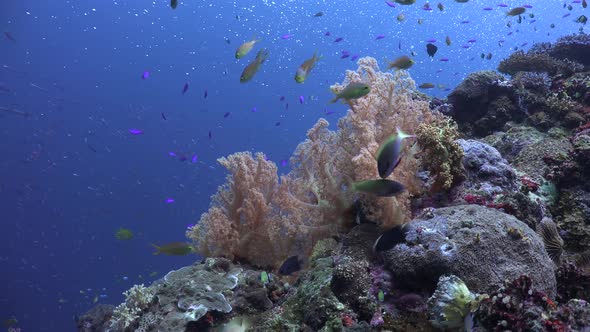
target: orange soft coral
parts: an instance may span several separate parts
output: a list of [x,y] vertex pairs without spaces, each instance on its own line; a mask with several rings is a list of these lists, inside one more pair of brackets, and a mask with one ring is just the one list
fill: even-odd
[[[345,81],[332,87],[333,92],[337,92],[351,82],[363,82],[371,85],[371,93],[365,98],[349,103],[351,109],[339,122],[338,140],[342,150],[346,151],[347,158],[341,158],[337,167],[355,181],[377,178],[378,174],[374,156],[380,144],[389,136],[395,133],[397,128],[409,134],[413,134],[420,123],[430,123],[443,116],[439,113],[431,112],[427,101],[418,99],[415,95],[415,84],[406,70],[398,70],[393,73],[380,72],[375,58],[365,57],[358,61],[358,71],[347,71]],[[409,196],[420,194],[422,187],[416,175],[420,167],[419,162],[413,155],[418,151],[412,140],[407,140],[400,164],[390,178],[402,183],[408,190],[400,196],[385,198],[364,197],[369,209],[369,217],[379,223],[386,229],[411,218]]]
[[410,196],[420,194],[422,187],[416,176],[420,163],[414,156],[418,146],[409,140],[405,145],[401,163],[390,177],[406,185],[407,191],[397,197],[377,197],[354,194],[350,189],[351,182],[378,178],[375,154],[380,144],[398,128],[412,135],[420,123],[430,123],[443,115],[429,111],[428,103],[415,97],[415,84],[406,71],[391,73],[380,72],[375,59],[366,57],[358,61],[358,71],[347,71],[344,83],[332,86],[332,91],[337,92],[351,82],[363,82],[371,85],[371,92],[365,97],[348,103],[352,109],[338,122],[339,131],[329,131],[327,120],[321,119],[308,131],[307,139],[298,146],[291,159],[292,171],[278,179],[276,165],[261,154],[237,153],[218,161],[230,171],[226,184],[220,187],[208,212],[203,214],[199,223],[187,231],[187,235],[196,242],[197,251],[205,255],[225,256],[231,258],[243,258],[256,265],[278,267],[287,256],[307,253],[318,239],[336,234],[352,221],[351,207],[356,198],[360,198],[368,217],[378,223],[385,229],[410,219]]

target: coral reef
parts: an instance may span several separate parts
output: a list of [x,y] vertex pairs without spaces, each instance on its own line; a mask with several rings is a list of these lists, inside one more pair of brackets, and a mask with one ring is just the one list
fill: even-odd
[[[366,97],[349,103],[351,108],[339,122],[339,130],[335,132],[328,129],[328,122],[321,118],[308,133],[307,139],[298,146],[291,159],[292,171],[279,180],[276,165],[259,154],[254,157],[249,153],[239,153],[217,160],[230,171],[226,184],[220,187],[213,198],[209,211],[203,214],[199,223],[187,231],[187,236],[193,240],[198,252],[206,256],[224,256],[230,258],[241,258],[257,266],[276,267],[286,258],[295,254],[307,254],[317,240],[336,234],[344,228],[351,219],[347,213],[354,202],[351,190],[342,190],[349,187],[351,182],[374,178],[378,176],[374,156],[380,143],[398,129],[412,133],[419,123],[428,124],[444,116],[429,109],[428,102],[413,98],[414,83],[405,71],[398,71],[394,74],[380,72],[376,60],[368,57],[358,60],[359,67],[358,71],[347,71],[344,83],[331,87],[335,93],[351,82],[365,82],[373,89]],[[410,196],[421,194],[421,184],[416,175],[420,165],[419,160],[411,156],[418,150],[406,145],[401,163],[391,176],[406,187],[407,191],[395,197],[376,197],[365,195],[359,195],[365,215],[386,229],[411,219]],[[286,239],[282,241],[271,240],[276,238]]]
[[98,304],[87,312],[77,318],[77,327],[78,331],[82,332],[86,332],[105,331],[109,326],[112,315],[115,308],[113,305],[103,304]]
[[476,326],[473,331],[586,331],[590,323],[590,305],[584,300],[572,300],[567,303],[558,306],[550,297],[543,292],[537,290],[532,280],[526,276],[522,276],[511,282],[507,281],[504,287],[490,294],[488,298],[481,301],[475,313]]
[[520,72],[547,72],[552,76],[560,74],[570,75],[577,71],[583,70],[583,65],[566,59],[562,60],[557,59],[546,53],[533,48],[525,53],[524,51],[520,50],[512,54],[506,59],[502,60],[499,65],[498,71],[505,74],[514,75]]
[[549,55],[557,59],[567,59],[578,62],[586,66],[590,66],[590,35],[583,33],[568,35],[560,37],[547,51]]
[[516,105],[516,100],[512,93],[513,88],[511,83],[503,76],[493,71],[481,71],[471,74],[449,94],[448,100],[453,106],[451,114],[458,124],[461,132],[470,135],[483,136],[502,128],[507,121],[521,121],[526,116]]
[[463,155],[463,151],[459,145],[455,142],[459,135],[457,130],[457,126],[452,119],[448,118],[431,124],[420,124],[416,130],[417,141],[422,150],[422,164],[428,171],[433,182],[429,187],[431,192],[438,192],[447,191],[451,188],[453,184],[462,179],[463,175],[463,167],[462,163]]
[[[590,62],[588,36],[582,34],[561,38],[555,43],[536,44],[528,53],[517,52],[501,63],[501,70],[514,76],[510,80],[492,71],[472,73],[444,101],[417,92],[407,71],[381,72],[374,58],[361,58],[356,71],[347,71],[344,81],[331,87],[336,94],[353,81],[371,85],[371,92],[363,98],[348,100],[349,109],[334,132],[322,118],[307,132],[307,139],[298,145],[290,160],[293,171],[279,177],[276,165],[261,154],[237,153],[218,160],[229,172],[227,180],[212,198],[211,207],[187,233],[199,253],[215,257],[172,272],[148,287],[137,285],[125,293],[126,301],[117,307],[99,306],[78,319],[79,331],[225,331],[235,328],[251,331],[423,331],[468,329],[475,331],[587,331],[590,324],[590,270],[590,80],[582,68]],[[353,182],[378,178],[375,156],[378,146],[398,128],[417,137],[403,141],[401,163],[390,176],[408,189],[399,196],[379,198],[351,191]],[[286,276],[273,273],[286,257],[302,255],[302,270]],[[377,252],[377,239],[391,249]]]
[[466,171],[466,179],[462,186],[474,192],[490,197],[496,194],[517,190],[515,181],[517,177],[515,170],[511,166],[496,149],[482,142],[474,140],[468,140],[460,139],[456,142],[461,148],[464,154],[463,161],[463,166]]
[[523,274],[529,274],[541,289],[551,296],[555,294],[556,285],[553,263],[545,251],[542,241],[536,233],[522,222],[511,216],[494,209],[473,205],[464,205],[437,209],[432,218],[412,220],[406,235],[405,242],[382,254],[385,266],[392,272],[395,282],[412,287],[428,287],[433,290],[439,277],[446,274],[454,274],[463,280],[473,292],[485,292],[503,284],[504,280],[515,278]]

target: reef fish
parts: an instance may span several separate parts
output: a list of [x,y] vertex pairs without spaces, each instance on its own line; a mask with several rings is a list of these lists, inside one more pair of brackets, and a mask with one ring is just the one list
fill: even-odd
[[517,7],[513,8],[505,14],[507,15],[505,16],[518,16],[522,14],[526,11],[526,8],[524,7]]
[[241,45],[240,45],[236,51],[235,55],[236,59],[239,59],[247,55],[252,49],[256,43],[260,42],[260,40],[256,40],[254,37],[252,40],[245,42]]
[[400,155],[401,153],[401,148],[403,140],[407,138],[416,137],[413,135],[408,135],[397,128],[397,133],[389,137],[382,143],[377,152],[376,155],[377,164],[379,176],[383,179],[387,178],[394,170],[399,163],[401,159]]
[[178,5],[178,1],[176,0],[171,0],[170,5],[172,9],[176,9],[177,5]]
[[389,230],[386,231],[379,236],[375,242],[373,246],[373,251],[378,252],[385,251],[393,248],[398,244],[405,242],[405,237],[408,231],[408,224],[401,224],[403,225],[398,225]]
[[430,57],[434,57],[434,56],[439,48],[435,45],[431,43],[429,43],[426,45],[427,53]]
[[393,61],[389,63],[387,69],[395,68],[400,69],[408,69],[413,66],[414,62],[411,58],[406,55],[399,57]]
[[430,89],[435,87],[436,86],[432,83],[423,83],[418,86],[418,87],[422,89]]
[[352,188],[354,191],[366,193],[375,195],[381,197],[389,197],[394,196],[402,192],[406,188],[400,183],[392,180],[386,179],[378,179],[376,180],[367,180],[353,183]]
[[351,99],[356,99],[364,96],[368,94],[371,90],[369,85],[364,83],[354,82],[349,84],[330,101],[330,103],[334,103],[340,99],[350,100]]
[[250,81],[254,76],[259,69],[261,64],[268,58],[268,52],[266,49],[262,49],[257,54],[255,59],[245,67],[240,77],[240,82],[243,83]]
[[183,242],[175,242],[159,246],[154,244],[150,244],[157,250],[152,255],[158,255],[162,253],[166,255],[170,255],[181,256],[186,255],[194,251],[193,247]]
[[134,235],[132,231],[128,229],[124,228],[120,228],[116,231],[115,236],[118,240],[130,240],[132,239]]
[[322,57],[317,55],[317,52],[315,52],[312,57],[313,58],[308,59],[297,69],[295,77],[295,81],[298,83],[303,83],[315,65],[317,61],[319,61]]
[[302,266],[302,262],[297,255],[289,257],[285,260],[277,272],[281,275],[289,275],[298,271],[301,270]]

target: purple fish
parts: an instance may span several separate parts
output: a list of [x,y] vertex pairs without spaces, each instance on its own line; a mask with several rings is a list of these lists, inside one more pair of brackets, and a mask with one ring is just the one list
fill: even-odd
[[276,121],[275,126],[280,126],[281,122],[277,122]]
[[285,96],[281,96],[280,99],[280,101],[284,101],[285,100]]
[[11,41],[16,43],[16,40],[10,32],[5,31],[4,34],[8,40],[9,39]]
[[525,4],[521,6],[528,9],[534,8],[533,7],[533,6],[529,4]]
[[162,112],[161,111],[161,116],[163,120],[167,120],[167,119],[164,113]]
[[251,110],[251,112],[256,113],[257,112],[257,108],[255,107],[254,106]]
[[377,40],[384,39],[385,37],[385,35],[384,34],[380,34],[376,36],[375,39]]
[[210,141],[212,138],[212,133],[210,129],[208,132],[208,137]]
[[494,9],[491,7],[485,7],[481,9],[485,10],[483,11],[490,11]]
[[562,18],[566,18],[566,17],[570,16],[570,13],[567,13],[563,15]]
[[463,20],[465,21],[461,21],[461,24],[468,24],[471,22],[468,20]]
[[302,96],[299,96],[299,100],[300,104],[303,104],[305,99],[304,96],[300,95]]
[[206,89],[204,92],[204,98],[206,99],[208,96],[208,92]]
[[178,156],[178,160],[182,162],[184,162],[188,160],[187,156],[183,153],[180,153]]
[[332,114],[336,112],[332,111],[326,111],[325,114],[327,116]]
[[529,22],[531,24],[536,22],[536,19],[534,19]]
[[291,34],[285,34],[280,37],[280,38],[285,40],[287,39],[289,39],[294,36]]
[[447,62],[450,60],[447,58],[442,58],[440,59],[439,60],[439,61],[443,62]]
[[177,154],[176,153],[171,151],[171,152],[168,153],[168,155],[174,158],[178,157],[177,156]]
[[331,34],[328,30],[326,33],[325,31],[325,36],[331,36]]
[[470,45],[462,45],[462,48],[466,49],[470,48]]
[[340,58],[342,59],[347,58],[351,55],[349,53],[345,53],[343,54],[342,54]]
[[523,47],[529,44],[527,43],[529,42],[523,42],[525,43],[521,44],[521,47]]
[[149,79],[150,73],[149,71],[144,71],[142,74],[141,78],[143,79],[141,80],[146,80],[148,77]]
[[285,109],[288,110],[289,106],[289,105],[288,101],[285,105]]
[[343,39],[343,37],[339,37],[333,41],[336,43],[341,42]]
[[280,165],[283,166],[283,167],[288,165],[288,160],[286,159],[282,159],[284,160],[280,160]]
[[426,42],[429,43],[434,43],[438,40],[432,38],[431,39],[427,39]]
[[499,7],[506,8],[509,6],[506,4],[502,3],[497,5]]
[[183,95],[187,92],[189,87],[189,83],[187,83],[189,82],[185,83],[183,87],[182,92]]
[[443,71],[443,69],[439,69],[435,72],[438,73],[444,72]]
[[226,112],[223,117],[225,118],[230,117],[228,116],[232,113],[230,112]]
[[174,203],[176,201],[172,198],[167,198],[165,201],[165,203],[170,204],[170,203]]
[[506,34],[509,36],[513,34],[513,32],[511,31],[508,33]]
[[396,4],[394,2],[390,1],[385,1],[385,2],[389,7],[396,8]]
[[468,43],[475,43],[476,41],[476,39],[471,39],[466,42]]
[[356,54],[351,57],[351,61],[356,61],[354,60],[358,59],[359,56],[360,55]]
[[128,129],[128,132],[132,134],[133,135],[140,135],[144,134],[144,131],[139,129],[131,128],[132,129]]
[[196,163],[198,161],[198,157],[196,153],[194,154],[193,155],[191,159],[191,163]]

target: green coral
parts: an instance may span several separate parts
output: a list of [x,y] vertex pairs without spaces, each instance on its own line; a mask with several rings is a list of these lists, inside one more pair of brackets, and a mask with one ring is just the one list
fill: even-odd
[[546,103],[550,111],[557,117],[565,115],[570,112],[576,112],[581,109],[581,105],[574,100],[565,92],[561,92],[559,93],[551,93],[547,98]]
[[471,292],[463,281],[458,277],[453,274],[448,276],[442,276],[439,280],[435,293],[429,298],[428,303],[430,315],[430,322],[434,327],[446,330],[456,330],[461,329],[464,325],[464,320],[471,310],[473,301],[475,300],[475,295]]
[[462,163],[463,155],[463,151],[460,146],[455,141],[459,136],[457,124],[451,118],[446,118],[432,124],[422,124],[417,127],[416,134],[418,143],[423,150],[421,162],[434,178],[434,182],[431,186],[431,192],[447,191],[459,178],[463,177],[463,168]]
[[[311,269],[301,276],[296,291],[281,306],[280,311],[273,310],[265,313],[258,317],[256,327],[253,331],[298,331],[302,323],[317,331],[342,331],[340,316],[345,307],[336,297],[330,287],[334,270],[333,265],[333,259],[331,256],[318,258],[310,262]],[[316,248],[315,252],[322,252],[322,249]],[[328,244],[324,243],[319,245],[321,246]],[[311,255],[316,257],[321,255]]]

